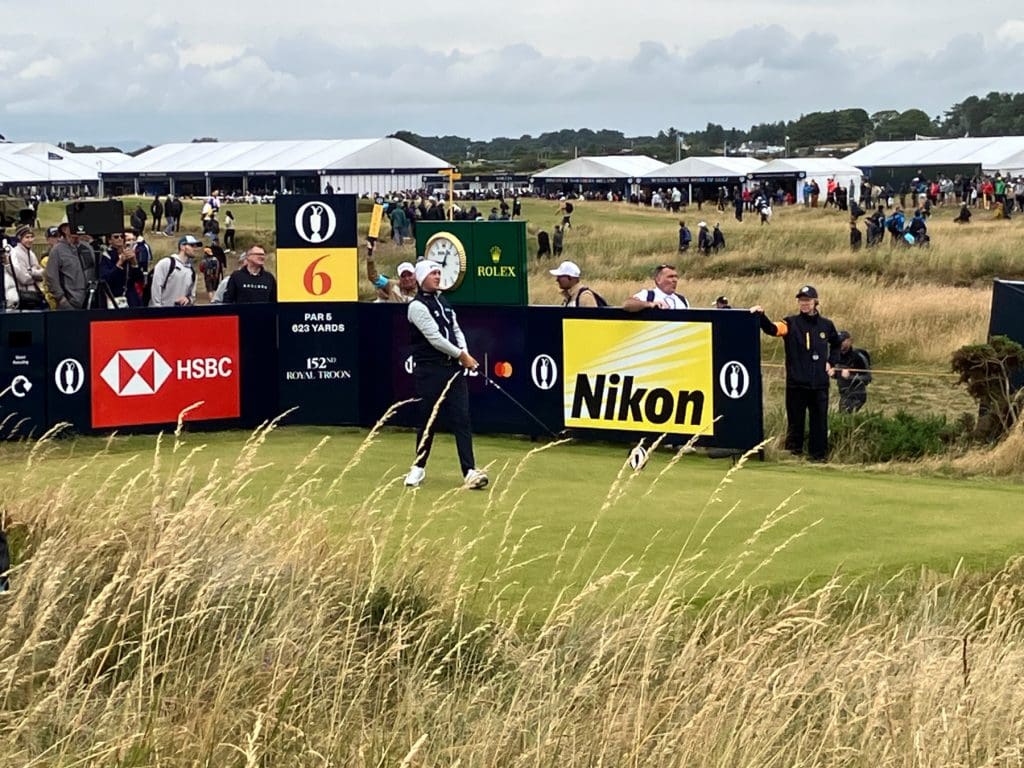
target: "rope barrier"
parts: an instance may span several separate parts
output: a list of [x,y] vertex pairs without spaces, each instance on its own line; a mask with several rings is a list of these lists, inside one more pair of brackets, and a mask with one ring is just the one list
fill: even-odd
[[[879,369],[875,368],[869,369],[862,369],[848,368],[851,372],[856,373],[864,372],[873,374],[878,373],[888,374],[900,376],[919,377],[926,377],[933,378],[938,376],[947,377],[958,377],[959,375],[955,373],[906,371],[890,369]],[[774,368],[785,369],[785,364],[767,363],[762,363],[762,368]]]

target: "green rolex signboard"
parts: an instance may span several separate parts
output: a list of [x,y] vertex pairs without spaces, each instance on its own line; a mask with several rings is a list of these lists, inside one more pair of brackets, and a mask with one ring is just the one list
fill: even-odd
[[528,301],[526,270],[526,221],[431,221],[417,221],[416,228],[416,252],[418,257],[431,259],[442,266],[441,286],[447,298],[457,304],[527,305]]

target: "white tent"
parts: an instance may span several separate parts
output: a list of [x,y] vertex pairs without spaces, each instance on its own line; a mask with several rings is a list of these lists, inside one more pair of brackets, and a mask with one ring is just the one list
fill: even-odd
[[1024,151],[1024,136],[1005,136],[905,141],[877,141],[843,158],[847,162],[862,169],[885,168],[911,168],[965,166],[980,166],[983,170],[992,172],[1009,169],[1008,160]]
[[96,185],[101,171],[116,166],[129,159],[128,155],[117,153],[78,153],[70,152],[52,144],[37,142],[33,143],[0,143],[0,182],[8,187],[34,187]]
[[238,184],[244,189],[252,176],[273,177],[276,188],[285,189],[287,177],[318,177],[317,188],[323,192],[329,183],[334,191],[359,194],[421,188],[423,176],[453,166],[442,159],[395,138],[372,139],[246,141],[226,142],[177,143],[158,146],[117,167],[111,174],[104,174],[105,180],[151,178],[204,180],[207,187],[222,180]]
[[555,185],[573,185],[581,189],[585,186],[599,186],[617,189],[624,193],[637,191],[642,175],[666,166],[665,163],[648,156],[614,155],[611,156],[600,156],[578,157],[536,174],[532,178],[533,182],[547,183]]
[[779,158],[764,165],[750,175],[754,180],[783,182],[795,186],[794,196],[797,203],[804,203],[803,186],[805,182],[816,181],[821,190],[821,199],[824,200],[828,180],[833,177],[837,183],[848,190],[852,183],[855,189],[859,188],[862,178],[861,170],[842,159],[830,158]]
[[643,175],[643,181],[671,183],[690,183],[744,181],[753,172],[765,165],[763,161],[747,157],[689,157]]
[[608,156],[578,157],[534,175],[534,179],[556,182],[575,183],[602,182],[633,180],[659,168],[665,167],[665,163],[647,156],[614,155]]

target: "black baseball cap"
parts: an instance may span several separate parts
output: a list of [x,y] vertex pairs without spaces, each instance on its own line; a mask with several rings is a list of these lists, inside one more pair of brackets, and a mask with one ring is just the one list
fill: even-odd
[[838,336],[841,341],[851,338],[851,334],[848,331],[844,330],[838,333]]
[[814,286],[808,284],[801,287],[796,294],[796,298],[801,299],[799,298],[819,299],[818,294]]

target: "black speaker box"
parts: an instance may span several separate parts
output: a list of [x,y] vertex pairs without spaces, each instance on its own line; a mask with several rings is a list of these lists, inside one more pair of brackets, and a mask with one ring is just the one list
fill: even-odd
[[106,235],[125,231],[124,210],[122,201],[118,200],[102,201],[74,202],[66,206],[67,219],[72,233],[81,232],[91,235]]

